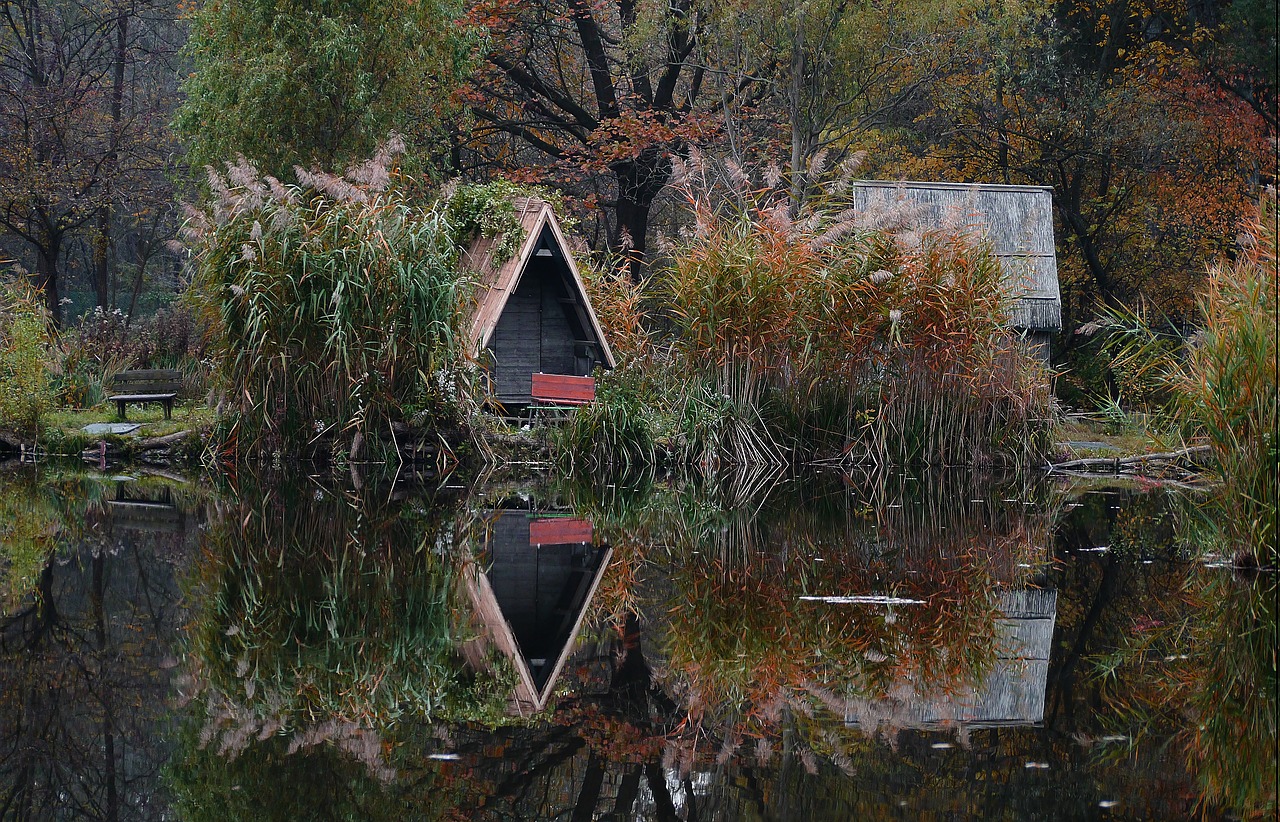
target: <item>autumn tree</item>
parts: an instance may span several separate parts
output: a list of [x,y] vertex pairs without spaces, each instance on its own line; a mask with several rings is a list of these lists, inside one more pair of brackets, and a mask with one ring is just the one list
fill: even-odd
[[1189,317],[1206,261],[1226,250],[1241,218],[1249,212],[1258,174],[1266,168],[1265,124],[1239,97],[1212,80],[1182,46],[1175,22],[1183,11],[1166,0],[1067,0],[1052,6],[991,9],[979,19],[988,41],[980,60],[936,87],[927,107],[909,125],[918,141],[915,159],[898,167],[901,174],[1053,186],[1067,326],[1086,321],[1098,300],[1132,304],[1141,299],[1174,319]]
[[328,0],[318,3],[289,0],[227,0],[204,3],[191,19],[192,33],[185,50],[195,69],[183,86],[187,97],[175,122],[187,145],[189,162],[196,170],[246,157],[264,173],[291,180],[293,166],[339,168],[370,155],[394,131],[422,147],[445,108],[465,55],[463,30],[453,23],[460,9],[450,0],[393,4],[376,0]]
[[604,209],[608,216],[605,242],[610,249],[631,252],[630,276],[637,280],[643,276],[650,216],[656,198],[671,177],[671,154],[715,131],[717,101],[709,100],[709,72],[700,55],[706,12],[693,0],[654,3],[619,0],[615,3],[590,3],[585,0],[484,0],[472,7],[468,20],[485,32],[479,67],[468,94],[475,123],[469,146],[484,161],[506,169],[525,168],[524,177],[561,186]]
[[820,0],[812,3],[793,0],[750,0],[746,4],[730,6],[712,18],[716,25],[707,45],[720,72],[737,77],[738,88],[751,88],[753,93],[738,95],[738,107],[725,106],[725,152],[737,161],[768,162],[781,159],[789,184],[792,209],[798,213],[817,182],[812,176],[866,147],[868,134],[890,124],[924,97],[936,79],[968,63],[968,27],[957,23],[967,17],[967,0],[915,0],[906,4],[882,4],[857,0]]

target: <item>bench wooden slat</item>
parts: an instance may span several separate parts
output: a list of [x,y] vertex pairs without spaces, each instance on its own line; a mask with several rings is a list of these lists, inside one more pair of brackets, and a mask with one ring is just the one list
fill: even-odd
[[580,376],[553,374],[546,374],[540,372],[532,374],[531,395],[534,400],[571,405],[585,404],[594,401],[596,393],[594,379],[588,376]]
[[181,371],[176,369],[140,369],[120,372],[112,377],[112,388],[120,392],[109,397],[109,401],[117,404],[119,419],[125,419],[125,407],[127,403],[144,404],[155,402],[163,404],[165,419],[170,419],[174,400],[181,389],[183,377]]
[[148,393],[128,394],[112,395],[109,401],[136,403],[149,402],[153,401],[158,402],[176,398],[176,392],[168,392],[166,393]]
[[529,545],[550,545],[588,543],[593,542],[593,526],[590,521],[572,518],[560,518],[544,518],[531,520],[529,524]]
[[118,382],[155,380],[174,381],[182,382],[182,372],[177,369],[136,369],[120,372],[113,376],[113,380]]

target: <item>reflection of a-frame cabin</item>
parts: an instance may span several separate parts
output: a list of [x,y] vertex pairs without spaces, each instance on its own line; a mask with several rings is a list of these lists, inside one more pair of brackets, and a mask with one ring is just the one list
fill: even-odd
[[516,198],[513,203],[521,234],[518,248],[510,258],[502,261],[497,254],[504,244],[502,236],[478,236],[463,256],[463,265],[479,279],[469,334],[477,355],[483,353],[492,367],[490,375],[494,398],[505,405],[519,405],[531,402],[531,377],[535,373],[587,376],[598,366],[614,368],[615,361],[587,295],[574,258],[550,206],[538,198]]
[[[518,677],[509,705],[513,713],[524,715],[545,709],[560,673],[573,650],[586,611],[610,558],[610,549],[593,545],[592,525],[584,520],[558,516],[544,517],[532,511],[515,508],[495,510],[487,520],[482,565],[466,576],[465,587],[488,642],[513,663]],[[473,662],[483,664],[481,649],[473,646]]]

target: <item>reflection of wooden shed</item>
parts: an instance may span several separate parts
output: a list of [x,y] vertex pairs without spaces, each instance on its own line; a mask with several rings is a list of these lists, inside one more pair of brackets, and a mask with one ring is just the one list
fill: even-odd
[[[517,680],[511,702],[512,712],[524,715],[545,709],[557,679],[573,649],[588,605],[608,564],[610,549],[593,546],[591,524],[584,520],[555,517],[538,519],[525,510],[503,510],[491,521],[484,548],[489,566],[483,571],[477,569],[466,579],[466,589],[478,621],[482,624],[487,642],[509,659],[517,671]],[[474,663],[483,663],[477,646],[467,653]]]
[[1061,303],[1056,262],[1053,222],[1052,190],[1044,187],[987,184],[959,184],[935,182],[898,182],[858,181],[852,188],[854,206],[863,212],[902,209],[909,222],[921,228],[954,227],[969,230],[991,243],[993,251],[1003,268],[1014,301],[1009,325],[1023,332],[1047,360],[1050,335],[1061,328]]
[[586,376],[597,366],[613,368],[616,364],[585,290],[578,269],[551,207],[539,198],[517,198],[514,205],[522,236],[515,252],[507,261],[495,258],[504,238],[479,236],[463,256],[463,265],[480,279],[470,326],[470,337],[477,353],[485,351],[492,367],[491,375],[494,397],[504,404],[531,402],[531,375],[536,372]]
[[1000,601],[1003,616],[996,620],[997,653],[991,669],[983,681],[971,687],[929,693],[930,688],[939,684],[912,681],[909,677],[898,680],[881,698],[851,698],[846,707],[845,722],[872,730],[933,729],[950,727],[979,728],[1037,725],[1043,722],[1050,655],[1056,618],[1057,591],[1042,589],[1024,589],[1003,591]]

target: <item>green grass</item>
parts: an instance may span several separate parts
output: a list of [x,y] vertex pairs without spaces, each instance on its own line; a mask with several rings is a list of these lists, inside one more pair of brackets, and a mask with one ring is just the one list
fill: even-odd
[[142,424],[140,428],[128,435],[99,435],[86,433],[82,429],[88,424],[118,422],[115,404],[104,403],[89,409],[58,409],[42,416],[39,443],[49,455],[77,457],[85,450],[105,441],[128,452],[128,443],[141,438],[159,437],[185,431],[201,433],[210,430],[216,421],[216,412],[199,401],[174,405],[170,421],[163,418],[163,408],[157,405],[127,407],[126,422]]
[[[158,404],[143,406],[129,405],[126,409],[126,422],[143,425],[134,435],[153,437],[212,426],[216,418],[215,411],[201,402],[175,404],[172,413],[172,420],[165,420],[162,406]],[[84,426],[95,423],[110,423],[119,422],[115,404],[103,403],[88,409],[61,409],[44,414],[41,419],[42,432],[59,431],[66,437],[80,436]]]
[[[1117,427],[1112,420],[1097,418],[1067,417],[1055,433],[1055,459],[1062,460],[1089,458],[1121,458],[1171,450],[1158,436],[1147,427],[1142,416],[1130,416],[1126,425]],[[1105,447],[1071,446],[1066,444],[1072,442],[1089,442],[1103,443]]]

